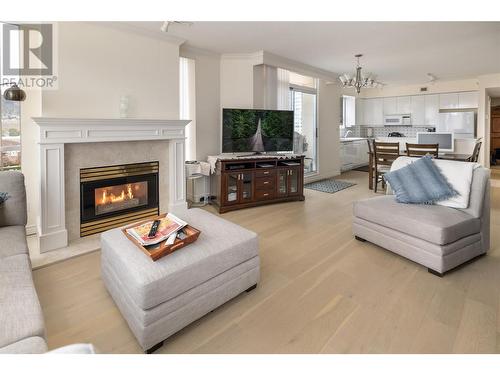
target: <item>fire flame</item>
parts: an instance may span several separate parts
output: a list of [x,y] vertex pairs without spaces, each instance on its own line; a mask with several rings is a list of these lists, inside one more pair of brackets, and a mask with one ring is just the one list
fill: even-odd
[[109,193],[109,195],[106,189],[103,190],[102,196],[100,204],[105,205],[103,204],[108,204],[127,200],[132,199],[134,198],[132,190],[132,186],[131,184],[127,184],[126,189],[128,191],[122,190],[119,195],[114,195],[113,193]]

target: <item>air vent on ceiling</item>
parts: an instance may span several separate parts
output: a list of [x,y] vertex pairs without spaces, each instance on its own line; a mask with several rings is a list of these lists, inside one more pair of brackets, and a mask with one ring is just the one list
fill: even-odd
[[426,87],[421,87],[420,90],[420,92],[424,92],[428,91],[428,88]]

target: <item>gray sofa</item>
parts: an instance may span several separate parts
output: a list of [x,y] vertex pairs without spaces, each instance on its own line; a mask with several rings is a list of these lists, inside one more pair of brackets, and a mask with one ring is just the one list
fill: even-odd
[[0,206],[0,353],[43,353],[47,351],[44,322],[41,308],[33,282],[31,266],[26,239],[25,227],[27,219],[26,196],[24,182],[24,177],[21,173],[13,171],[0,172],[0,192],[7,192],[11,197]]
[[431,273],[441,276],[446,272],[472,259],[484,254],[489,250],[490,242],[490,191],[489,170],[481,167],[474,170],[468,209],[457,209],[436,205],[414,205],[397,203],[392,194],[354,202],[353,232],[357,240],[371,242],[427,267]]

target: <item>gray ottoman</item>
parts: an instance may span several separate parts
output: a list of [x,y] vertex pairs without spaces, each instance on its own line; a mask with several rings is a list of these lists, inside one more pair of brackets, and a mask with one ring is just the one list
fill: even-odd
[[101,270],[104,283],[112,297],[144,351],[149,353],[159,348],[164,340],[181,329],[243,292],[253,289],[258,282],[260,273],[257,234],[200,209],[191,209],[177,215],[202,232],[196,242],[155,262],[151,260],[123,235],[120,229],[114,229],[101,234]]

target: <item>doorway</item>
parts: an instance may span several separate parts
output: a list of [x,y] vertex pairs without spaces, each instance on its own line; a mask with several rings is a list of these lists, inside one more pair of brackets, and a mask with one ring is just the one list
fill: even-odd
[[491,165],[500,168],[500,97],[492,97],[490,107],[490,139],[491,161]]

